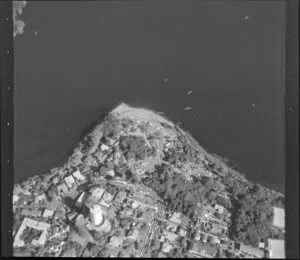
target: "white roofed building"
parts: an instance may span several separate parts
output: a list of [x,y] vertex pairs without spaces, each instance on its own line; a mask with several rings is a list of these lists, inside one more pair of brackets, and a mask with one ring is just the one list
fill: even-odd
[[110,240],[110,245],[113,247],[121,247],[123,243],[123,239],[119,237],[113,236],[112,236]]
[[241,244],[240,249],[240,251],[244,253],[249,257],[265,258],[264,257],[264,251],[262,249],[254,248],[254,247],[243,244]]
[[111,177],[115,176],[115,174],[114,170],[110,170],[106,172],[106,175],[113,176]]
[[96,189],[95,187],[92,191],[92,194],[91,195],[96,198],[99,199],[101,199],[102,196],[105,191],[103,188],[96,187]]
[[39,204],[37,203],[45,201],[47,200],[45,194],[46,193],[41,193],[43,194],[36,195],[35,198],[35,203]]
[[84,181],[85,179],[85,178],[78,169],[77,171],[73,172],[72,174],[77,181]]
[[68,194],[69,192],[67,187],[65,183],[60,183],[62,184],[57,185],[57,189],[59,192],[59,193],[63,192],[64,194]]
[[273,225],[279,228],[283,228],[284,230],[285,226],[285,210],[282,208],[274,207],[274,214]]
[[285,241],[283,240],[278,240],[268,239],[269,254],[269,258],[274,259],[284,259],[285,257]]
[[101,144],[100,149],[103,151],[111,149],[110,148],[110,147],[104,144]]
[[54,212],[53,210],[45,209],[43,215],[44,218],[51,218],[53,216]]
[[96,159],[91,155],[89,155],[84,161],[85,164],[87,165],[94,166],[98,166],[98,163]]
[[169,220],[170,221],[179,225],[181,224],[181,213],[177,212],[175,212]]
[[100,201],[100,205],[106,207],[106,208],[110,207],[112,199],[113,199],[113,195],[109,194],[111,193],[105,192],[102,197]]
[[13,194],[13,203],[19,202],[18,201],[20,197],[19,195],[15,194]]
[[75,184],[75,180],[72,175],[70,175],[66,177],[65,176],[64,180],[69,189],[72,189],[74,184]]
[[93,205],[90,209],[90,218],[92,222],[95,226],[98,226],[102,224],[104,219],[103,216],[103,215],[102,211],[101,206],[97,205]]
[[162,247],[162,252],[167,253],[169,253],[173,248],[174,247],[170,244],[166,243],[164,243]]
[[218,204],[215,205],[215,210],[220,214],[222,214],[224,210],[224,207]]

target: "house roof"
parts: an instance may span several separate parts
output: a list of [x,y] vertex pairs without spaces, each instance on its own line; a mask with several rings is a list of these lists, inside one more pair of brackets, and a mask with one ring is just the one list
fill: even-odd
[[14,194],[13,197],[13,203],[15,203],[19,200],[20,196],[16,194]]
[[72,183],[76,182],[75,181],[74,177],[71,175],[68,176],[64,178],[64,179],[67,184]]
[[38,222],[37,227],[37,228],[46,229],[50,228],[51,225],[47,223],[43,222]]
[[81,181],[85,180],[85,178],[81,173],[79,170],[76,171],[71,174],[78,180],[83,180]]
[[105,191],[104,189],[97,187],[96,188],[92,190],[92,196],[97,198],[100,199]]
[[35,202],[38,202],[42,200],[46,200],[46,198],[45,193],[41,193],[43,194],[36,195],[35,198]]
[[28,209],[22,209],[21,214],[24,215],[30,215],[30,210]]
[[169,231],[173,231],[174,233],[177,229],[178,225],[174,223],[170,222],[167,222],[166,230],[167,229]]
[[285,210],[282,208],[274,207],[274,214],[273,225],[280,228],[285,228]]
[[110,243],[111,245],[115,247],[118,247],[122,245],[123,241],[123,239],[119,237],[113,236],[112,238],[111,236]]
[[258,257],[262,257],[260,258],[264,257],[264,251],[258,248],[254,248],[254,247],[243,244],[241,244],[240,251],[242,251],[251,255],[257,256]]
[[53,216],[54,212],[53,210],[45,209],[43,215],[44,218],[51,217]]
[[127,193],[125,191],[121,190],[122,191],[119,191],[115,199],[115,202],[118,203],[122,203],[127,196]]
[[179,212],[175,212],[169,220],[170,221],[172,222],[180,225],[181,223],[181,214]]
[[215,205],[215,210],[216,210],[220,213],[222,213],[224,209],[224,207],[218,204]]
[[278,240],[268,239],[268,244],[270,251],[270,258],[276,258],[278,259],[285,258],[285,241],[283,240]]
[[62,183],[58,185],[57,184],[57,188],[60,192],[61,189],[64,193],[68,193],[68,189],[66,185],[67,184]]
[[39,210],[33,210],[35,209],[31,210],[30,214],[33,216],[40,216],[41,215],[41,211]]
[[175,234],[170,232],[164,231],[164,234],[167,239],[173,242],[178,238],[178,235]]
[[166,253],[170,252],[173,247],[171,244],[165,243],[164,243],[162,247],[162,251],[165,253]]

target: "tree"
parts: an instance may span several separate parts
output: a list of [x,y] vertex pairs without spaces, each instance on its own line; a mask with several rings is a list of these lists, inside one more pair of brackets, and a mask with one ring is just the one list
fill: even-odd
[[39,230],[40,229],[35,229],[27,226],[23,232],[20,236],[20,239],[24,241],[26,243],[31,244],[32,240],[37,239],[39,238],[43,231]]
[[145,140],[142,136],[136,136],[133,135],[129,136],[121,136],[120,141],[120,146],[122,151],[124,155],[127,159],[133,158],[139,160],[143,160],[146,158],[148,150],[148,147]]
[[46,192],[46,196],[48,201],[51,201],[57,197],[58,195],[56,188],[54,185],[51,185]]

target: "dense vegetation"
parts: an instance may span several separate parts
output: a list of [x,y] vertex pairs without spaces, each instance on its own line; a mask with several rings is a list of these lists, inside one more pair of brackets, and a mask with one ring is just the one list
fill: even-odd
[[164,200],[166,209],[172,212],[178,211],[188,215],[193,221],[194,217],[194,213],[197,207],[198,202],[201,206],[205,203],[212,203],[216,202],[217,193],[220,189],[219,182],[214,181],[210,178],[202,178],[193,182],[186,179],[182,174],[174,172],[169,165],[164,164],[160,166],[156,166],[155,172],[151,173],[146,173],[147,177],[143,178],[142,181],[144,184],[150,187]]
[[135,136],[131,135],[133,136],[121,136],[120,139],[120,146],[123,153],[126,158],[129,159],[133,158],[137,160],[143,160],[146,158],[148,151],[149,150],[145,140],[142,136]]
[[259,185],[245,187],[238,182],[232,190],[234,194],[233,203],[232,225],[230,231],[231,238],[237,241],[242,241],[247,244],[251,244],[253,246],[258,246],[258,240],[266,238],[284,239],[284,234],[278,229],[272,226],[273,216],[273,206],[278,206],[283,207],[284,197],[280,197],[277,193],[271,191]]
[[20,234],[20,239],[29,244],[31,244],[32,240],[37,239],[39,238],[43,231],[33,228],[29,227],[28,228],[27,226],[21,235]]
[[269,237],[283,239],[284,235],[279,230],[272,226],[273,216],[273,206],[276,206],[284,208],[284,197],[273,191],[263,187],[258,184],[254,185],[248,182],[242,181],[236,177],[235,173],[229,172],[223,180],[224,184],[227,186],[228,190],[232,195],[231,201],[232,205],[232,215],[230,232],[229,234],[232,239],[256,246],[258,245],[259,239]]

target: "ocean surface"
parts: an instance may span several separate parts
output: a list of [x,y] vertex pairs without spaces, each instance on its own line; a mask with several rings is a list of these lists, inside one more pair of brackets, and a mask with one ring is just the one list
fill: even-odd
[[[182,128],[188,130],[202,146],[211,152],[228,158],[238,163],[248,178],[284,193],[285,168],[284,161],[284,119],[283,92],[284,86],[285,12],[283,4],[278,1],[165,1],[132,1],[118,2],[96,1],[86,2],[81,1],[29,2],[23,11],[22,19],[26,24],[24,34],[15,38],[15,159],[14,173],[15,183],[33,175],[42,173],[63,163],[70,151],[78,144],[80,134],[86,125],[104,114],[121,101],[134,106],[140,106],[164,113],[171,120],[182,123]],[[191,106],[190,110],[183,109]]]

